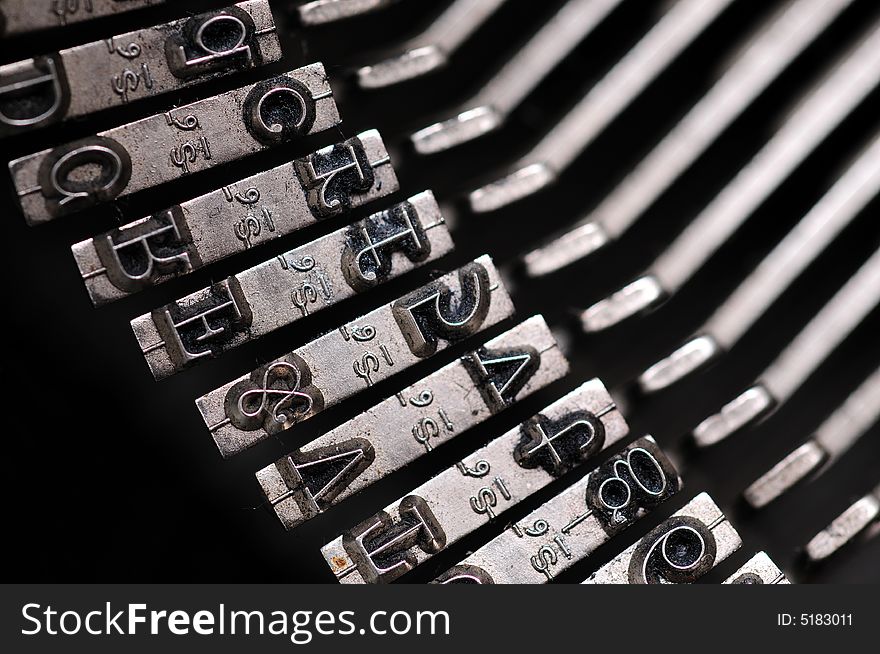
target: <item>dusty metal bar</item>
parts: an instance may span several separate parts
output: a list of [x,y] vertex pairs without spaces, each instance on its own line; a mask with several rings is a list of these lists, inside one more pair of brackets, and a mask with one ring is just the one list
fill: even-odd
[[648,368],[638,379],[639,388],[647,394],[669,387],[718,357],[737,343],[809,266],[866,207],[880,192],[880,136],[879,134],[825,195],[767,256],[683,346]]
[[82,278],[94,304],[101,305],[175,278],[186,275],[195,270],[312,225],[316,222],[337,216],[397,191],[400,185],[379,132],[372,130],[305,157],[250,177],[74,245],[72,251]]
[[503,435],[412,491],[371,518],[350,529],[321,550],[336,579],[343,583],[389,583],[499,515],[572,469],[581,465],[626,435],[629,429],[600,380],[592,380],[551,405],[535,417]]
[[29,225],[40,224],[130,194],[230,162],[271,147],[289,143],[305,135],[320,132],[339,124],[340,119],[324,67],[318,63],[269,79],[187,105],[48,150],[12,161],[9,167],[22,210]]
[[778,584],[787,585],[791,583],[785,575],[765,552],[759,552],[742,567],[722,583],[737,585],[774,585]]
[[472,140],[497,129],[504,123],[508,116],[543,79],[620,4],[623,0],[569,0],[503,67],[476,95],[465,102],[452,117],[428,126],[414,133],[411,140],[417,153],[425,155],[447,150]]
[[400,204],[273,258],[209,287],[134,319],[130,324],[155,377],[161,379],[192,365],[221,355],[227,351],[366,291],[448,254],[455,247],[432,192],[424,192]]
[[[198,399],[196,405],[221,452],[237,453],[291,427],[348,398],[430,357],[452,344],[474,335],[512,316],[514,308],[496,268],[487,255],[473,262],[300,347],[290,353],[230,382]],[[195,324],[188,338],[192,340],[224,331],[228,321],[224,323]]]
[[833,70],[815,85],[764,147],[687,227],[655,261],[646,273],[633,282],[595,304],[581,314],[582,327],[588,332],[600,331],[611,327],[677,292],[734,233],[862,102],[880,83],[880,23],[875,23],[869,34],[857,44]]
[[808,561],[812,563],[818,563],[827,559],[846,545],[852,542],[859,536],[863,534],[867,537],[874,537],[880,530],[876,527],[880,518],[880,485],[874,490],[855,502],[838,517],[831,522],[829,526],[820,532],[809,541],[805,547],[805,554]]
[[0,8],[0,36],[19,34],[78,23],[152,6],[165,2],[165,0],[4,0]]
[[508,0],[455,0],[424,32],[406,42],[401,48],[401,53],[377,63],[360,68],[357,72],[357,79],[360,87],[366,89],[382,88],[424,75],[443,67],[458,48]]
[[395,4],[398,0],[315,0],[299,5],[297,9],[300,21],[307,26],[317,26],[374,12]]
[[463,438],[467,431],[567,374],[568,365],[543,317],[535,316],[398,393],[258,472],[256,476],[265,496],[286,529],[293,529],[381,479],[453,440]]
[[553,183],[561,172],[628,106],[731,4],[732,0],[677,0],[654,26],[531,151],[514,164],[511,171],[501,178],[469,193],[470,208],[475,214],[494,211],[535,193]]
[[853,0],[791,0],[782,7],[737,49],[729,64],[710,89],[647,156],[579,223],[523,257],[526,274],[533,278],[550,274],[586,257],[626,232],[663,193],[713,145],[724,131],[749,108],[784,71],[852,4]]

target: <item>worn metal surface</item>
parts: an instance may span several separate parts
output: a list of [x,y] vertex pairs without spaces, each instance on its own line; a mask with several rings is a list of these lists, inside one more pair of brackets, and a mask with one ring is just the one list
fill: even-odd
[[322,549],[322,554],[339,581],[343,583],[389,583],[499,515],[572,469],[581,465],[628,434],[628,426],[600,381],[592,380],[549,406],[535,417],[489,443],[387,507],[381,512],[351,529]]
[[734,346],[848,225],[860,216],[880,191],[880,135],[878,135],[832,187],[755,268],[741,284],[697,331],[697,335],[671,354],[649,367],[638,379],[639,388],[646,394],[662,390],[683,379]]
[[760,552],[722,583],[727,584],[750,585],[760,585],[767,584],[771,585],[780,584],[786,585],[790,583],[786,576],[772,560],[766,552]]
[[324,131],[338,124],[340,119],[323,64],[313,64],[285,74],[187,105],[48,150],[12,161],[9,167],[22,210],[29,224],[40,224],[154,186],[236,160],[267,148],[284,144],[304,135]]
[[[580,315],[584,330],[590,332],[603,330],[656,304],[679,290],[792,174],[866,98],[880,83],[880,23],[875,23],[870,32],[824,77],[818,82],[797,105],[795,110],[761,150],[660,255],[644,275],[623,289],[594,304]],[[634,284],[651,284],[654,292],[642,294],[637,302],[626,291]]]
[[588,475],[525,517],[512,524],[499,536],[438,577],[435,583],[522,584],[545,583],[587,557],[597,548],[651,512],[681,489],[682,482],[674,466],[650,436],[638,440]]
[[708,494],[702,493],[638,542],[630,547],[591,575],[584,584],[640,584],[693,583],[740,548],[742,542],[737,532]]
[[202,290],[134,319],[130,324],[155,378],[161,379],[200,362],[221,356],[224,352],[309,316],[444,256],[454,249],[451,237],[432,192],[424,192],[390,208],[273,258]]
[[463,103],[454,116],[428,126],[412,134],[411,141],[417,153],[425,155],[447,150],[500,128],[510,114],[542,81],[553,68],[557,65],[620,4],[622,0],[569,0],[504,66],[476,95]]
[[838,517],[833,520],[829,525],[810,540],[805,547],[804,553],[809,562],[818,563],[827,559],[860,536],[875,537],[880,530],[877,526],[880,519],[880,485],[874,490],[858,500],[849,507]]
[[114,15],[162,3],[167,0],[4,0],[0,6],[0,36],[18,34],[88,21],[97,18]]
[[360,68],[357,72],[358,84],[365,89],[375,89],[389,86],[430,73],[446,65],[454,52],[508,0],[456,0],[423,32],[409,40],[399,48],[402,52],[382,61]]
[[251,0],[220,9],[149,28],[130,32],[34,58],[0,66],[0,136],[12,135],[183,88],[280,60],[282,55],[274,21],[268,0]]
[[563,377],[568,371],[568,364],[543,318],[535,316],[364,412],[261,470],[256,475],[264,494],[285,528],[292,529],[381,479],[453,440],[463,437],[468,431],[510,406]]
[[558,176],[596,137],[730,5],[733,0],[680,0],[670,5],[658,22],[572,110],[527,154],[514,164],[505,176],[469,193],[470,209],[476,213],[492,212],[531,195],[555,182]]
[[724,406],[719,412],[703,420],[693,431],[693,438],[699,448],[716,444],[767,415],[770,410],[787,401],[791,396],[880,302],[880,250],[877,251],[804,328],[760,376],[755,385]]
[[180,276],[327,219],[336,217],[397,191],[400,185],[379,132],[372,130],[287,164],[263,172],[74,245],[71,250],[93,303],[101,305]]
[[363,390],[512,315],[514,308],[496,268],[487,255],[473,262],[300,347],[289,354],[237,379],[198,399],[196,404],[222,453],[236,453],[301,422]]
[[790,490],[800,482],[818,475],[823,472],[854,446],[867,430],[880,420],[880,369],[868,377],[846,400],[843,405],[821,424],[810,439],[798,447],[744,490],[743,497],[752,508],[760,509]]
[[322,25],[344,19],[350,18],[380,10],[393,4],[400,0],[313,0],[299,5],[297,9],[300,21],[305,25],[311,26]]
[[573,227],[523,256],[525,271],[531,277],[538,277],[556,272],[588,256],[624,234],[721,136],[828,28],[854,0],[790,0],[741,44],[723,72],[708,91],[648,154],[637,163],[632,171],[606,195],[599,205]]

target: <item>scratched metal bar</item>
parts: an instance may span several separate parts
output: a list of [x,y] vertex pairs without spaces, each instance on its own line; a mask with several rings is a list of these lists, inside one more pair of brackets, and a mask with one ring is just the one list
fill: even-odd
[[626,435],[629,428],[600,381],[592,380],[549,406],[537,416],[496,439],[409,493],[374,516],[349,530],[322,549],[322,554],[339,582],[349,584],[392,582],[471,532],[476,530],[572,469],[581,465]]
[[493,416],[566,375],[569,365],[543,318],[535,316],[350,420],[261,470],[256,475],[265,496],[286,529],[292,529],[366,488],[377,481],[467,433]]
[[632,103],[648,86],[659,75],[720,16],[733,0],[676,0],[654,26],[532,150],[513,165],[505,176],[473,191],[468,196],[471,210],[476,213],[492,212],[540,191],[555,182],[557,178],[614,119],[617,115]]
[[755,268],[752,272],[685,344],[647,369],[638,378],[639,389],[645,393],[653,393],[669,387],[690,375],[732,348],[850,223],[863,213],[867,206],[880,192],[880,135],[878,135],[832,187],[806,215]]
[[430,357],[452,344],[474,335],[514,315],[514,307],[491,259],[483,256],[467,265],[324,335],[198,399],[196,405],[221,452],[235,454],[297,424],[346,399]]
[[270,6],[267,0],[251,0],[213,11],[149,28],[126,33],[51,54],[0,66],[0,136],[16,134],[176,90],[281,60],[282,55]]
[[101,305],[178,277],[327,219],[333,218],[400,190],[390,157],[378,132],[371,130],[305,157],[250,177],[74,245],[71,250],[94,305]]
[[165,0],[76,0],[61,2],[54,0],[4,0],[0,8],[0,36],[19,34],[61,26],[65,26],[152,6],[165,2]]
[[316,63],[267,80],[218,95],[10,162],[9,168],[27,223],[36,225],[152,187],[227,163],[268,148],[288,143],[304,135],[322,132],[340,123],[340,118],[323,64]]
[[337,21],[347,19],[381,10],[394,4],[400,0],[314,0],[297,6],[297,11],[300,21],[307,26],[325,25]]
[[130,324],[156,378],[161,379],[192,365],[220,356],[231,349],[310,316],[446,255],[455,247],[432,192],[424,192],[400,204],[236,274],[228,279],[134,319]]
[[667,583],[682,584],[695,582],[741,547],[742,543],[739,535],[722,511],[706,493],[702,493],[638,542],[630,547],[594,573],[583,584],[660,584]]
[[524,518],[513,523],[500,535],[437,578],[434,583],[521,584],[549,583],[558,575],[585,558],[610,539],[649,514],[681,489],[682,483],[674,466],[650,436],[636,441],[607,462]]
[[804,551],[807,560],[811,563],[819,563],[829,558],[847,545],[851,544],[860,536],[867,538],[875,537],[880,531],[877,524],[880,519],[880,486],[855,502],[808,542]]
[[582,328],[589,333],[610,328],[676,293],[791,175],[862,102],[880,83],[880,23],[875,23],[865,38],[856,45],[835,68],[812,88],[789,117],[763,148],[661,254],[643,275],[581,313]]
[[788,491],[797,484],[809,478],[814,478],[822,473],[853,446],[873,424],[880,420],[880,370],[877,370],[864,381],[830,417],[817,428],[813,437],[789,454],[745,490],[743,496],[750,506],[756,509],[761,509]]
[[361,88],[368,89],[382,88],[425,75],[447,65],[454,52],[508,0],[455,0],[424,32],[409,40],[400,48],[402,52],[384,60],[361,68],[357,72],[357,81]]
[[747,585],[775,585],[779,584],[786,585],[791,583],[785,575],[769,556],[766,552],[759,552],[736,572],[723,582],[724,584]]
[[737,48],[727,67],[708,91],[662,140],[586,217],[571,229],[524,255],[523,260],[526,274],[531,277],[539,277],[553,273],[581,260],[622,236],[720,137],[788,68],[797,57],[813,44],[854,0],[793,0],[784,5]]
[[445,151],[499,129],[513,110],[541,83],[544,78],[620,4],[623,0],[569,0],[503,67],[475,96],[464,102],[452,117],[428,126],[412,134],[411,139],[416,152],[423,155]]
[[805,327],[761,375],[755,384],[725,405],[721,410],[702,421],[693,431],[694,440],[699,447],[706,447],[717,443],[766,417],[770,411],[787,401],[830,355],[880,302],[880,250],[877,250],[859,270]]

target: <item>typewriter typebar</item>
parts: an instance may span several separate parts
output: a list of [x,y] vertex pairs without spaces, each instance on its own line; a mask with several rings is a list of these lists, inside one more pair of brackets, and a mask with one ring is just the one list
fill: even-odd
[[741,547],[742,541],[721,510],[706,493],[702,493],[638,542],[630,547],[588,578],[584,584],[678,584],[693,583]]
[[280,60],[282,54],[268,0],[251,0],[222,9],[146,29],[131,32],[0,67],[0,136],[16,134],[200,83],[204,81]]
[[102,17],[114,15],[163,3],[166,0],[3,0],[0,6],[0,37],[30,32],[60,26],[83,22]]
[[456,438],[522,399],[567,375],[568,365],[543,317],[535,316],[441,369],[263,469],[256,475],[264,494],[285,528],[292,529],[384,477]]
[[383,9],[399,1],[400,0],[311,0],[297,7],[300,22],[307,26],[323,25],[337,21],[366,14]]
[[860,439],[880,418],[880,368],[871,374],[846,400],[835,412],[818,427],[811,438],[791,452],[743,491],[743,498],[754,509],[762,509],[800,483],[820,476],[857,443]]
[[92,301],[101,305],[171,279],[185,275],[194,270],[307,227],[318,221],[337,216],[397,191],[400,186],[379,132],[372,130],[292,162],[253,176],[74,245],[72,251]]
[[760,376],[753,385],[723,406],[719,411],[704,419],[693,431],[692,436],[697,446],[702,448],[714,445],[765,419],[780,406],[786,403],[810,376],[868,315],[880,302],[880,249],[878,249],[824,307],[820,310],[765,371]]
[[297,138],[329,129],[341,121],[323,65],[316,63],[276,77],[215,96],[10,162],[9,167],[22,210],[28,223],[36,225],[148,188],[237,160],[270,147],[288,143]]
[[817,564],[826,560],[846,546],[854,543],[858,537],[863,536],[867,539],[874,537],[880,532],[880,484],[870,492],[853,503],[827,526],[809,541],[804,548],[804,556],[808,563]]
[[[375,384],[430,357],[452,344],[463,340],[512,316],[515,309],[490,257],[483,256],[467,265],[326,334],[198,399],[196,404],[222,453],[236,453],[297,424]],[[235,319],[247,315],[237,310],[237,300],[229,294],[227,302],[217,304],[217,312],[227,312],[221,322],[211,314],[202,322],[188,322],[190,332],[185,340],[200,348],[209,336],[219,331],[233,338]]]
[[584,463],[625,436],[629,429],[614,402],[600,381],[593,379],[549,406],[536,416],[491,442],[414,490],[372,517],[349,530],[321,550],[336,579],[343,583],[387,583],[397,579],[415,567],[568,472]]
[[248,269],[221,282],[132,320],[132,329],[157,379],[223,353],[390,280],[449,253],[453,248],[451,237],[432,193],[424,192],[390,208]]
[[638,440],[607,462],[524,518],[510,525],[503,533],[439,577],[434,583],[509,584],[534,584],[551,582],[554,577],[590,555],[595,549],[646,515],[680,490],[682,482],[675,468],[651,436]]
[[727,584],[740,584],[745,585],[754,584],[758,585],[767,584],[781,584],[786,585],[790,583],[786,576],[765,552],[759,552],[740,569],[722,583]]

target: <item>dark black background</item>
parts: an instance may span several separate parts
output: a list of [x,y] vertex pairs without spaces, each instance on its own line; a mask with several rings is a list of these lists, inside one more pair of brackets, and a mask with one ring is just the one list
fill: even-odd
[[[0,195],[4,230],[3,349],[6,489],[3,533],[8,547],[6,581],[333,581],[319,553],[321,544],[591,376],[600,375],[624,406],[635,437],[650,432],[679,457],[687,490],[664,510],[671,512],[705,489],[724,507],[746,541],[743,550],[706,578],[720,581],[762,547],[798,581],[880,582],[880,540],[853,546],[820,569],[805,570],[797,559],[798,548],[856,498],[880,482],[880,432],[876,427],[826,475],[756,515],[741,507],[740,490],[805,438],[880,361],[877,311],[789,403],[762,425],[704,454],[683,448],[682,434],[752,381],[878,244],[877,203],[836,242],[728,357],[711,369],[652,400],[630,399],[625,383],[687,336],[820,196],[878,126],[876,93],[796,174],[678,296],[661,309],[595,338],[577,337],[571,315],[638,274],[763,143],[796,97],[877,14],[874,0],[859,0],[621,241],[588,261],[537,283],[516,276],[515,258],[545,236],[583,216],[708,87],[734,44],[778,2],[740,0],[588,150],[552,189],[493,215],[471,216],[457,202],[464,192],[499,174],[573,104],[649,26],[662,2],[629,0],[527,99],[502,131],[451,153],[421,161],[406,149],[406,135],[466,99],[561,2],[513,0],[457,53],[447,70],[382,92],[358,92],[349,78],[352,64],[363,64],[428,22],[442,3],[408,0],[375,16],[302,32],[285,2],[272,1],[284,40],[284,63],[0,143],[4,161],[318,60],[328,66],[344,122],[340,129],[130,197],[119,203],[37,228],[27,228],[13,201],[9,179]],[[133,317],[340,226],[332,221],[100,310],[92,309],[69,250],[72,243],[375,126],[381,130],[392,152],[403,186],[398,198],[432,187],[446,203],[459,250],[441,264],[446,270],[487,251],[509,269],[520,318],[539,312],[570,342],[573,372],[567,379],[288,535],[261,501],[253,471],[431,371],[440,361],[416,367],[286,434],[229,461],[221,460],[193,404],[193,398],[427,279],[423,270],[161,383],[153,382],[127,323]],[[223,3],[169,1],[167,5],[75,27],[0,42],[0,60],[4,63],[170,19]],[[494,524],[451,548],[411,576],[425,581],[503,528]],[[564,577],[577,582],[657,522],[656,516],[616,539]],[[558,483],[509,513],[514,520],[562,489]],[[465,349],[460,345],[438,357],[444,363]]]

